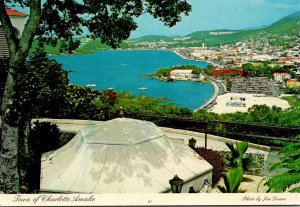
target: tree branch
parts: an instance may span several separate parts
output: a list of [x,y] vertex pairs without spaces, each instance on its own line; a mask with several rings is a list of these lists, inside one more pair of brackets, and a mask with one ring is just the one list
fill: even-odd
[[5,6],[4,0],[0,0],[0,22],[2,23],[5,35],[9,48],[10,56],[14,55],[17,51],[17,48],[18,40],[16,36],[15,31],[12,24],[10,19],[6,11]]
[[41,19],[41,0],[31,0],[30,3],[30,13],[29,18],[26,24],[21,37],[19,44],[19,49],[20,54],[18,54],[24,57],[22,58],[26,58],[28,54],[30,47],[31,49],[32,42],[38,27]]

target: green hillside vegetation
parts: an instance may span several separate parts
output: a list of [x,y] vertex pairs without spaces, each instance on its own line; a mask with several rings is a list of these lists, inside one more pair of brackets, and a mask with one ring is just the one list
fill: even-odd
[[[76,54],[89,54],[94,52],[98,50],[108,50],[112,49],[111,47],[104,44],[98,39],[94,40],[92,40],[86,43],[83,43],[82,46],[81,46],[72,53]],[[47,53],[52,55],[56,55],[67,54],[67,52],[60,52],[60,48],[61,44],[62,43],[58,42],[57,46],[54,47],[49,45],[45,45],[44,48]],[[125,49],[134,48],[135,46],[128,42],[122,42],[119,48],[121,49]],[[30,54],[31,56],[36,49],[38,45],[38,43],[39,42],[35,41],[33,42],[33,46],[30,52]]]
[[[266,37],[270,36],[270,43],[274,45],[289,46],[289,44],[295,41],[300,38],[300,11],[292,14],[283,18],[276,22],[266,27],[258,28],[254,29],[236,30],[228,30],[224,29],[220,30],[204,31],[199,31],[183,36],[184,37],[174,36],[149,35],[131,39],[123,42],[120,46],[121,49],[133,49],[137,48],[136,44],[143,42],[167,42],[170,48],[175,47],[189,47],[198,46],[204,43],[208,46],[216,46],[228,44],[233,44],[240,41],[251,38]],[[99,39],[95,40],[91,40],[85,43],[82,43],[82,46],[77,49],[74,53],[81,54],[93,53],[96,50],[107,50],[112,48],[101,43]],[[46,46],[45,49],[49,54],[57,55],[61,54],[59,50],[60,43],[56,47]],[[210,34],[212,32],[233,32],[233,34],[220,34],[216,35]],[[37,46],[37,42],[33,42],[34,48]],[[292,37],[285,37],[285,35],[292,35]]]
[[167,42],[172,41],[177,37],[173,37],[158,35],[146,35],[148,36],[144,36],[137,38],[131,39],[131,41],[138,42],[156,42],[165,41]]
[[[233,34],[229,34],[215,35],[210,34],[210,32],[195,32],[191,34],[186,36],[187,37],[191,37],[190,40],[190,41],[200,41],[204,43],[208,46],[218,46],[224,44],[232,44],[246,38],[253,36],[253,34],[252,30],[236,30],[234,31],[230,31],[234,33]],[[200,44],[197,42],[194,43],[190,43],[192,46],[196,44],[198,45]],[[255,32],[256,34],[256,29]]]
[[[175,41],[171,42],[173,47],[178,46],[183,46],[187,47],[194,46],[199,46],[199,42],[204,43],[208,46],[218,46],[221,44],[231,44],[250,38],[254,38],[266,36],[272,36],[274,40],[271,43],[278,45],[287,45],[289,41],[290,43],[296,39],[290,39],[288,40],[282,37],[286,34],[291,35],[300,35],[300,12],[296,12],[283,18],[276,22],[266,27],[258,28],[254,29],[236,30],[225,30],[227,29],[208,31],[199,31],[183,36],[189,39]],[[163,36],[157,36],[151,35],[135,39],[135,41],[139,41],[158,42],[162,40],[169,42],[171,37]],[[223,34],[215,35],[209,34],[212,32],[233,32],[233,34]]]
[[[98,39],[94,40],[92,40],[88,42],[87,43],[82,45],[82,46],[75,50],[76,53],[83,54],[87,54],[97,50],[108,50],[112,49],[111,47],[104,44]],[[135,48],[133,47],[135,46],[128,42],[122,42],[119,47],[120,49],[124,49]]]
[[283,18],[276,22],[272,24],[268,27],[263,29],[263,31],[274,34],[299,34],[300,30],[300,11],[298,11],[288,16]]

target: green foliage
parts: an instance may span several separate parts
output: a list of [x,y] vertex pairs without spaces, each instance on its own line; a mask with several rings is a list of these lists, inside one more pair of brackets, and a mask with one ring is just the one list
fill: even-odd
[[63,101],[64,106],[61,111],[60,114],[61,117],[73,119],[94,119],[99,115],[100,111],[99,109],[94,102],[99,96],[101,92],[94,91],[89,88],[78,86],[73,85],[69,85],[68,87],[67,85],[67,94],[66,92],[64,103]]
[[181,18],[182,14],[187,15],[191,10],[191,6],[187,2],[182,0],[157,2],[146,0],[146,2],[139,0],[137,1],[109,1],[96,4],[92,1],[84,1],[84,3],[80,3],[76,1],[67,1],[63,2],[47,1],[43,4],[42,17],[42,21],[37,33],[39,41],[47,44],[53,46],[57,44],[59,39],[64,39],[61,43],[60,51],[72,51],[79,46],[79,40],[73,38],[73,36],[82,34],[81,26],[83,25],[87,27],[91,33],[90,36],[93,39],[99,38],[101,43],[109,45],[113,48],[115,48],[125,39],[129,38],[130,32],[136,29],[137,25],[134,18],[138,17],[146,12],[163,22],[168,26],[174,26]]
[[249,169],[251,165],[252,161],[252,159],[248,158],[243,158],[248,148],[248,142],[242,141],[244,142],[237,143],[235,148],[233,144],[227,143],[226,144],[229,149],[230,149],[231,153],[231,157],[227,158],[228,163],[230,167],[229,171],[223,174],[223,178],[225,186],[225,187],[221,186],[218,186],[219,190],[224,193],[233,193],[244,192],[244,191],[239,189],[240,183],[242,182],[243,178],[243,172]]
[[236,147],[234,147],[234,145],[230,143],[226,143],[227,147],[230,149],[231,153],[231,157],[228,158],[229,164],[231,167],[235,168],[239,167],[243,169],[243,171],[248,171],[246,170],[250,169],[252,161],[250,158],[244,158],[244,154],[245,154],[248,148],[248,142],[243,141],[236,144]]
[[264,77],[268,77],[272,78],[274,73],[276,72],[280,72],[282,73],[287,72],[289,73],[290,71],[288,67],[284,66],[278,66],[272,67],[267,65],[267,63],[260,65],[256,66],[250,63],[246,63],[248,64],[244,64],[242,67],[246,76],[252,76],[259,77],[257,76]]
[[23,68],[19,69],[16,75],[16,82],[14,98],[16,107],[20,110],[24,112],[30,112],[34,114],[38,113],[43,116],[46,116],[50,113],[57,113],[60,107],[60,103],[63,102],[65,93],[65,88],[68,83],[67,76],[66,72],[62,68],[61,64],[59,64],[54,60],[49,60],[44,52],[40,50],[37,50],[33,57],[30,58],[26,63]]
[[52,124],[49,122],[42,122],[36,121],[33,126],[30,132],[29,141],[31,147],[34,152],[40,154],[44,152],[51,151],[57,149],[60,145],[60,133],[59,129],[56,124]]
[[163,116],[172,116],[189,117],[192,115],[192,111],[186,108],[183,108],[175,105],[171,103],[168,99],[164,98],[155,98],[144,96],[142,95],[137,97],[132,94],[125,92],[124,93],[120,93],[118,94],[118,98],[116,104],[114,105],[112,109],[112,113],[117,114],[120,107],[123,107],[126,116],[134,117],[135,114],[162,115]]
[[224,193],[237,193],[244,192],[244,191],[239,189],[240,183],[242,182],[243,178],[243,170],[241,167],[238,167],[230,169],[227,173],[226,173],[222,176],[224,181],[225,187],[219,185],[217,186],[220,191]]
[[283,110],[280,108],[275,106],[273,107],[269,107],[265,105],[254,105],[248,109],[248,112],[238,112],[226,114],[222,114],[217,117],[220,121],[221,120],[232,122],[244,123],[264,125],[271,126],[294,127],[299,127],[300,125],[300,110],[296,108],[292,109]]
[[212,175],[212,181],[213,185],[217,184],[221,177],[223,170],[224,166],[224,162],[223,158],[220,154],[219,152],[210,149],[200,148],[195,148],[195,152],[197,153],[204,159],[213,166]]
[[209,76],[211,76],[213,71],[213,69],[211,67],[207,67],[203,69],[204,73],[208,75]]
[[300,188],[297,186],[292,186],[295,184],[299,184],[300,182],[300,142],[295,142],[297,143],[289,143],[281,149],[279,153],[283,156],[282,157],[280,162],[274,164],[270,169],[273,170],[280,169],[284,169],[284,172],[276,175],[269,178],[265,184],[266,185],[268,186],[268,192],[272,192],[276,193],[281,192],[285,192],[288,188],[290,193],[291,192],[300,192]]
[[230,78],[226,77],[225,82],[226,80],[226,89],[229,91],[231,91],[232,85],[232,81],[228,79]]

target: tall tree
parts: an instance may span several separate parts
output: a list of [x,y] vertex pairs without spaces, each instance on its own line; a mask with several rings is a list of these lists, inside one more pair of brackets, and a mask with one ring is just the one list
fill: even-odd
[[[9,61],[9,66],[1,106],[1,118],[2,124],[0,158],[0,184],[3,190],[21,189],[24,184],[23,179],[26,170],[21,158],[28,152],[27,136],[30,126],[30,110],[18,107],[17,101],[15,96],[17,81],[23,72],[23,67],[35,36],[41,43],[48,43],[54,46],[61,39],[61,49],[71,51],[79,46],[79,41],[73,40],[73,36],[82,34],[82,27],[86,26],[89,30],[92,38],[100,38],[101,42],[116,48],[122,41],[130,36],[130,32],[137,28],[135,18],[147,13],[164,22],[166,26],[174,26],[177,22],[181,20],[182,14],[187,15],[191,10],[191,6],[184,0],[77,0],[46,0],[42,2],[41,0],[0,0],[0,21],[4,28],[4,32],[8,43],[10,56]],[[23,32],[19,40],[16,35],[11,21],[6,11],[6,7],[12,7],[17,6],[29,8],[29,15]]]

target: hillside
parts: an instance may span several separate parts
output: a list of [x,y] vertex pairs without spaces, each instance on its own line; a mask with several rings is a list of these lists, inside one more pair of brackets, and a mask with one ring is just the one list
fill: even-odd
[[144,36],[137,38],[131,39],[132,41],[139,42],[152,42],[167,41],[167,42],[169,41],[173,41],[175,37],[164,36],[158,35],[146,35],[148,36]]
[[[279,20],[268,26],[264,26],[256,28],[251,29],[237,30],[228,30],[224,29],[220,30],[204,31],[199,31],[186,35],[182,37],[173,38],[174,46],[178,46],[182,45],[189,46],[199,45],[200,42],[204,43],[208,46],[217,46],[221,44],[229,44],[237,42],[247,38],[254,38],[260,36],[276,35],[279,40],[281,39],[280,36],[285,35],[300,35],[300,10]],[[164,40],[170,42],[171,37],[161,36],[145,36],[133,40],[137,41],[141,40],[150,42],[154,42],[158,40],[160,41]]]
[[287,16],[272,24],[268,27],[264,29],[263,30],[263,31],[275,34],[300,34],[300,11],[299,11]]
[[[172,36],[150,35],[144,36],[137,38],[133,38],[123,42],[120,46],[121,49],[131,49],[143,47],[143,48],[147,47],[147,43],[166,43],[166,47],[170,48],[177,47],[190,47],[202,45],[204,42],[206,46],[217,46],[227,44],[232,44],[249,38],[266,37],[272,37],[271,44],[280,45],[284,46],[289,44],[289,41],[294,41],[300,34],[300,10],[279,20],[268,26],[264,26],[252,29],[236,30],[230,30],[224,29],[208,31],[197,31],[187,35],[181,37],[179,36]],[[111,48],[101,43],[99,39],[97,40],[87,40],[87,38],[81,38],[82,44],[75,52],[80,54],[87,53],[91,53],[97,50],[106,50]],[[47,46],[46,51],[50,54],[60,54],[58,47],[54,47]],[[294,37],[287,40],[286,35]]]

